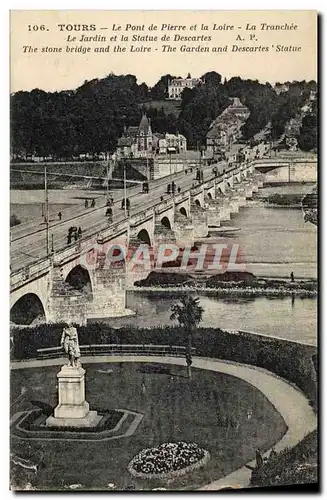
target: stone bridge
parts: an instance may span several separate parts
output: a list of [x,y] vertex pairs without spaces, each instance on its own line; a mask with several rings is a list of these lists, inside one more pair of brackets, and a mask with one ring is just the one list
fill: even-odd
[[310,183],[317,183],[317,157],[313,156],[314,157],[300,158],[293,157],[277,158],[270,158],[272,159],[265,158],[255,161],[254,165],[257,171],[265,174],[265,183],[270,184],[301,183],[305,182]]
[[263,175],[257,172],[253,164],[243,164],[220,176],[199,184],[164,201],[159,201],[151,208],[143,210],[127,219],[113,224],[103,231],[69,246],[45,259],[11,274],[11,321],[15,324],[28,325],[37,318],[47,322],[71,321],[84,324],[88,318],[103,318],[119,316],[132,313],[126,309],[125,292],[136,280],[146,276],[148,272],[131,262],[126,254],[114,265],[105,265],[106,256],[120,254],[122,248],[135,251],[143,243],[152,249],[163,243],[175,243],[181,248],[190,247],[200,238],[206,237],[210,226],[219,227],[223,221],[229,220],[232,213],[236,213],[263,184]]

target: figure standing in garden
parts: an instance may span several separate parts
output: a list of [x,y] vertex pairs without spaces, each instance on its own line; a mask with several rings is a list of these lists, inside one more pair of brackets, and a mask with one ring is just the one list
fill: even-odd
[[81,367],[80,356],[80,352],[78,336],[77,329],[71,324],[67,324],[69,325],[63,329],[61,340],[61,346],[64,350],[68,357],[69,363],[68,361],[68,366],[73,367]]
[[290,274],[291,282],[294,282],[294,275],[293,270]]

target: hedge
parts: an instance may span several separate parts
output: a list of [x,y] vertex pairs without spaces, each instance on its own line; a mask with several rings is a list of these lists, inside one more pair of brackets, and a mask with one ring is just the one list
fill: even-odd
[[[238,333],[225,331],[215,328],[199,328],[193,340],[193,346],[198,356],[211,357],[243,363],[264,368],[284,378],[297,385],[305,393],[315,409],[317,402],[317,376],[315,366],[316,347],[280,339],[243,332]],[[79,341],[80,345],[97,344],[141,344],[174,345],[186,346],[187,336],[181,328],[174,326],[151,328],[137,328],[130,326],[119,328],[113,328],[103,323],[93,323],[86,326],[78,326]],[[37,357],[37,348],[55,347],[59,345],[64,324],[45,324],[26,329],[13,328],[11,332],[13,340],[12,358],[16,360],[32,359]]]

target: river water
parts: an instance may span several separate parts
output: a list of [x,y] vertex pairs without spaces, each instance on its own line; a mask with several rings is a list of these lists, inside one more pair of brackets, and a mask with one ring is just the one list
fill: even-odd
[[[258,275],[273,276],[288,276],[292,270],[296,278],[317,277],[317,229],[309,223],[304,223],[301,209],[263,207],[259,201],[242,210],[232,218],[231,225],[240,229],[231,237],[232,241],[239,244],[247,265],[246,269]],[[284,298],[220,298],[198,293],[204,312],[202,326],[232,329],[241,329],[312,344],[317,344],[317,300],[313,298],[288,297]],[[137,325],[141,327],[151,327],[170,324],[170,306],[179,299],[179,293],[174,294],[165,292],[156,293],[144,291],[127,291],[127,307],[137,312],[136,316],[114,320],[115,325]],[[271,192],[286,193],[297,193],[302,190],[303,194],[309,190],[308,186],[298,186],[267,187],[260,191],[260,195],[271,194]]]

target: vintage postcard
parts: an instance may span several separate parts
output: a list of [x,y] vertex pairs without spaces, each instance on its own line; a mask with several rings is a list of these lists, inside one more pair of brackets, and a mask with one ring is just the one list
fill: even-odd
[[317,234],[318,150],[317,11],[11,11],[10,160],[10,387],[10,489],[15,490],[68,491],[215,491],[285,486],[318,489],[317,406]]

